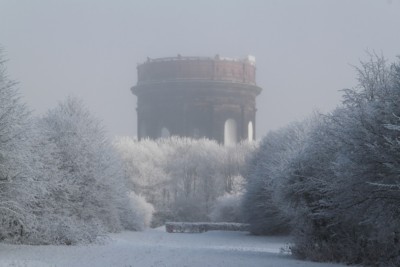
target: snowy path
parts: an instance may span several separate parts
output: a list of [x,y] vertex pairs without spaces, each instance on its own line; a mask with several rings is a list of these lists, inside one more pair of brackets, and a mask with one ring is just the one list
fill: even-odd
[[107,241],[105,245],[73,246],[32,246],[0,245],[0,266],[31,267],[43,267],[52,266],[61,267],[65,266],[72,267],[86,266],[129,267],[162,267],[166,266],[181,267],[203,267],[208,266],[212,267],[225,266],[233,267],[238,266],[256,266],[303,267],[308,266],[313,267],[337,267],[345,265],[313,263],[295,260],[289,256],[281,254],[279,249],[285,245],[286,239],[282,237],[262,237],[252,236],[242,232],[210,232],[199,234],[169,234],[159,229],[140,232],[127,232],[111,235],[111,240]]

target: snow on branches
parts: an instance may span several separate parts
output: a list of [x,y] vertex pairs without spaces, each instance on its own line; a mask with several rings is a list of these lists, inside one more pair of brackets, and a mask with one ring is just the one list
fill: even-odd
[[115,140],[114,145],[124,161],[124,171],[130,177],[131,185],[135,192],[142,195],[155,206],[156,211],[153,223],[156,227],[169,220],[188,221],[200,221],[209,220],[209,216],[217,202],[217,198],[225,194],[240,194],[244,183],[242,175],[245,170],[247,159],[256,146],[256,143],[244,143],[231,147],[224,147],[211,140],[203,139],[197,140],[186,138],[173,137],[155,140],[143,140],[139,141],[125,137]]
[[383,57],[371,54],[371,59],[356,69],[359,83],[357,87],[344,90],[343,104],[327,115],[317,115],[303,122],[290,125],[282,130],[270,133],[262,141],[259,150],[249,165],[251,170],[245,177],[249,182],[243,203],[252,232],[260,234],[269,234],[281,231],[283,225],[294,234],[295,244],[292,248],[292,252],[299,257],[316,260],[339,261],[369,265],[390,266],[400,266],[400,234],[399,230],[400,220],[400,138],[399,133],[400,117],[400,60],[389,65]]

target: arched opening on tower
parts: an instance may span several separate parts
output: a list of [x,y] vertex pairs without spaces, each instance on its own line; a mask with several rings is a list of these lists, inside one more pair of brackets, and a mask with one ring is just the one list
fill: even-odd
[[165,127],[163,127],[161,131],[161,136],[159,137],[164,138],[169,138],[170,136],[170,131]]
[[251,120],[248,124],[248,141],[251,142],[253,141],[253,135],[254,137],[253,130],[253,124]]
[[237,125],[235,120],[233,119],[229,119],[225,121],[224,130],[224,144],[225,146],[234,145],[237,143]]

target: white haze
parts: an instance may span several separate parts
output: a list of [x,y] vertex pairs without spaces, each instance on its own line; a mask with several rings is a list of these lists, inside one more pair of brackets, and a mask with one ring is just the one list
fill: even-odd
[[261,137],[268,131],[282,126],[293,120],[302,118],[314,110],[329,111],[337,105],[341,98],[339,90],[356,84],[355,75],[351,64],[356,65],[360,59],[366,58],[365,50],[382,53],[391,60],[400,53],[400,1],[354,0],[306,0],[302,1],[228,0],[215,1],[211,0],[191,1],[177,0],[163,1],[47,0],[36,1],[22,0],[0,0],[0,43],[9,59],[7,65],[10,77],[18,81],[23,98],[36,113],[41,114],[69,95],[81,97],[92,112],[102,119],[111,135],[136,135],[136,98],[129,90],[136,82],[136,65],[146,60],[147,56],[154,58],[180,55],[187,56],[209,56],[244,57],[250,54],[256,56],[257,68],[257,82],[264,90],[257,100],[257,136]]

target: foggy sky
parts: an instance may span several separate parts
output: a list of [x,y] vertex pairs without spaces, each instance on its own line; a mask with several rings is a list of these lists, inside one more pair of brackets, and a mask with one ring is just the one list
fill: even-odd
[[400,0],[302,0],[203,0],[193,1],[185,0],[152,1],[50,0],[0,0],[0,44],[9,60],[7,65],[10,78],[17,80],[24,100],[35,113],[40,115],[70,95],[81,97],[92,112],[103,121],[111,136],[136,135],[136,97],[129,91],[137,80],[136,66],[148,57],[193,56],[206,56],[245,57],[250,54],[256,56],[257,72],[257,84],[264,89],[257,99],[257,138],[261,137],[271,130],[285,125],[291,121],[302,118],[316,110],[326,112],[333,109],[341,100],[340,89],[356,86],[355,72],[351,65],[357,65],[360,59],[367,59],[366,50],[375,51],[392,61],[400,52]]

